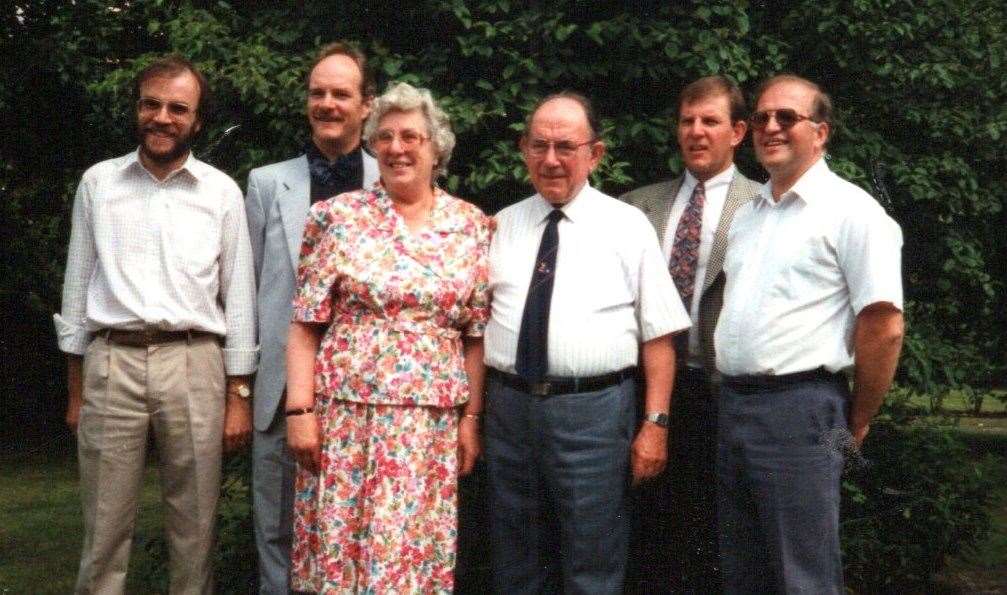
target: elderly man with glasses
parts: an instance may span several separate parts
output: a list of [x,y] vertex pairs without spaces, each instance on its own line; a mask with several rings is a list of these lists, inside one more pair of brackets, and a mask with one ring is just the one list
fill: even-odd
[[[630,479],[641,480],[658,474],[665,464],[668,405],[674,377],[674,351],[671,334],[689,327],[689,321],[664,262],[654,230],[640,211],[590,187],[588,177],[603,157],[604,148],[589,100],[571,92],[546,97],[531,113],[520,146],[536,194],[500,212],[490,250],[491,317],[485,335],[485,362],[489,366],[485,417],[485,451],[489,474],[494,586],[499,593],[622,593],[629,528],[627,495]],[[637,428],[635,410],[635,369],[641,359],[645,378],[645,421]]]
[[60,349],[68,354],[68,423],[77,433],[85,533],[76,593],[122,593],[150,433],[157,449],[170,557],[170,593],[210,593],[213,587],[211,557],[221,472],[221,452],[246,446],[251,424],[249,377],[256,367],[254,272],[240,189],[230,177],[191,155],[190,142],[200,129],[207,95],[205,78],[189,61],[175,55],[157,60],[136,76],[138,150],[97,164],[85,171],[74,201],[61,313],[55,317]]
[[[724,303],[715,333],[716,364],[723,380],[720,402],[717,472],[721,554],[726,593],[798,593],[839,594],[844,592],[839,539],[840,478],[844,450],[859,448],[894,376],[903,334],[900,228],[870,195],[830,171],[823,156],[831,129],[831,102],[816,84],[792,75],[779,75],[761,84],[750,121],[757,158],[771,176],[754,200],[737,211],[730,235],[724,269],[726,276]],[[851,389],[846,372],[854,377]]]

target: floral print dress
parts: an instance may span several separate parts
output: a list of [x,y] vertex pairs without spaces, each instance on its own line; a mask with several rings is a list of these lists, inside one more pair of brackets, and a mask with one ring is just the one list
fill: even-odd
[[451,592],[456,554],[457,522],[457,406],[468,400],[468,381],[463,365],[461,336],[482,336],[488,314],[487,256],[492,222],[475,207],[437,189],[426,229],[411,233],[380,183],[371,189],[344,194],[312,206],[305,229],[293,313],[294,321],[328,324],[315,363],[316,411],[321,421],[322,458],[319,476],[297,469],[291,588],[316,593],[378,593]]

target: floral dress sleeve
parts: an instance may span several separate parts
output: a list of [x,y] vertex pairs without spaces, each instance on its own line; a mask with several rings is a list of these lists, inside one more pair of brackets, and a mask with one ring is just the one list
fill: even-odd
[[469,312],[469,319],[464,329],[464,336],[479,337],[483,336],[490,312],[489,271],[488,261],[489,247],[494,225],[494,220],[479,212],[475,226],[475,234],[477,239],[475,264],[473,273],[475,280],[472,292],[466,305]]
[[335,224],[330,201],[321,201],[311,207],[304,229],[294,298],[292,319],[299,322],[322,323],[330,323],[332,316],[332,290],[338,276],[337,263],[338,255],[333,241]]

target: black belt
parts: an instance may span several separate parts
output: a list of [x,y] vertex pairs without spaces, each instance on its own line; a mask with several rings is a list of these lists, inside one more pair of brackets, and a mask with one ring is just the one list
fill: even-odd
[[625,380],[635,377],[635,368],[631,367],[620,371],[604,375],[585,377],[549,377],[539,382],[529,382],[520,376],[491,368],[487,369],[490,375],[509,388],[536,396],[548,396],[573,393],[597,391],[619,384]]
[[733,391],[742,394],[753,394],[771,392],[787,389],[797,384],[815,381],[833,381],[846,380],[842,373],[828,371],[824,366],[811,370],[779,375],[747,375],[731,376],[723,375],[722,384]]

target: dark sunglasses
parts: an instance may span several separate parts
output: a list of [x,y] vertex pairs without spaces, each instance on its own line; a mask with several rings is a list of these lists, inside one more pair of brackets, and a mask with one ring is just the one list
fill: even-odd
[[789,129],[798,123],[805,120],[816,121],[810,116],[802,115],[791,109],[785,108],[784,109],[757,111],[750,115],[749,122],[753,128],[760,131],[764,129],[768,125],[771,118],[774,118],[781,129],[785,130]]

